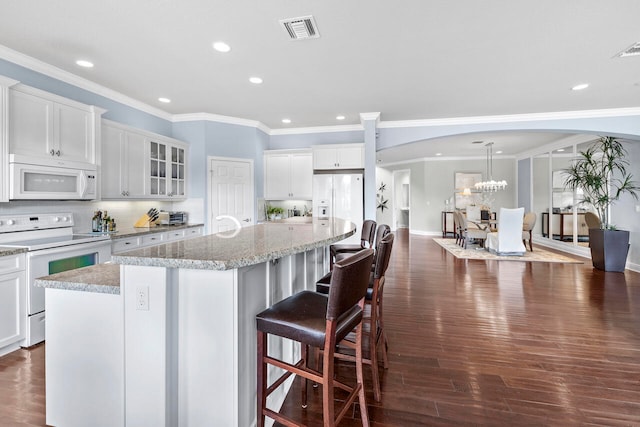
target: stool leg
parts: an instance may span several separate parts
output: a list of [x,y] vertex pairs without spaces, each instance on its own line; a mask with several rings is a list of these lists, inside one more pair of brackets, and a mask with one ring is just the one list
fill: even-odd
[[377,352],[377,321],[376,316],[372,314],[371,319],[369,343],[369,348],[371,365],[373,388],[374,394],[374,398],[378,403],[381,399],[379,375]]
[[264,427],[265,419],[264,410],[266,406],[267,371],[267,366],[263,359],[267,354],[267,344],[266,333],[257,330],[257,414],[257,427]]
[[[307,402],[307,396],[308,384],[309,380],[303,377],[302,378],[303,383],[301,389],[301,394],[302,409],[306,409],[308,405]],[[301,356],[303,363],[303,368],[307,369],[308,365],[308,358],[309,346],[305,344],[301,344]]]
[[356,328],[356,346],[355,350],[356,360],[356,370],[357,382],[356,387],[360,387],[358,392],[359,398],[360,409],[363,427],[369,427],[369,421],[364,386],[363,369],[362,338],[362,321]]
[[325,427],[335,427],[334,390],[333,384],[334,374],[334,362],[335,338],[335,325],[331,334],[326,334],[325,345],[323,355],[323,379],[322,383],[323,393],[323,418]]

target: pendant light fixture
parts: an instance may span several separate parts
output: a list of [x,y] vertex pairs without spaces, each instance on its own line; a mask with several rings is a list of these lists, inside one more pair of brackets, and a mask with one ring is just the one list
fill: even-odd
[[496,192],[500,190],[504,190],[508,184],[505,180],[497,181],[493,180],[492,173],[493,162],[492,151],[493,142],[490,142],[485,145],[487,148],[487,176],[488,180],[481,182],[475,183],[475,189],[482,192]]

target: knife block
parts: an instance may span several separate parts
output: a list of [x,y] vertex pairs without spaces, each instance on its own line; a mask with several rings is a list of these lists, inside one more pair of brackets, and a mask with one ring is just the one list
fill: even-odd
[[146,214],[145,214],[134,224],[134,228],[146,228],[157,225],[156,224],[156,222],[151,220],[151,218]]

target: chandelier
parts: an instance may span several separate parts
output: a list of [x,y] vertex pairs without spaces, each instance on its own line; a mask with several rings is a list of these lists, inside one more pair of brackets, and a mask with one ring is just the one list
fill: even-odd
[[493,180],[492,173],[493,161],[492,150],[493,142],[486,143],[487,151],[487,175],[488,179],[487,181],[479,182],[474,184],[476,190],[483,192],[496,192],[505,189],[508,183],[504,180],[498,181]]

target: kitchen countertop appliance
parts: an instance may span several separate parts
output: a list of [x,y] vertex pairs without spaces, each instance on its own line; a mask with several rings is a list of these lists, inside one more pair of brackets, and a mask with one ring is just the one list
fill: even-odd
[[161,225],[179,225],[187,223],[187,212],[182,212],[160,211],[157,222]]
[[26,288],[21,292],[26,292],[26,315],[23,320],[25,337],[22,347],[29,347],[43,341],[45,337],[45,289],[33,286],[36,278],[60,272],[106,262],[111,260],[111,242],[108,235],[84,234],[73,234],[74,219],[72,213],[59,213],[57,214],[21,214],[0,216],[0,246],[26,248]]

